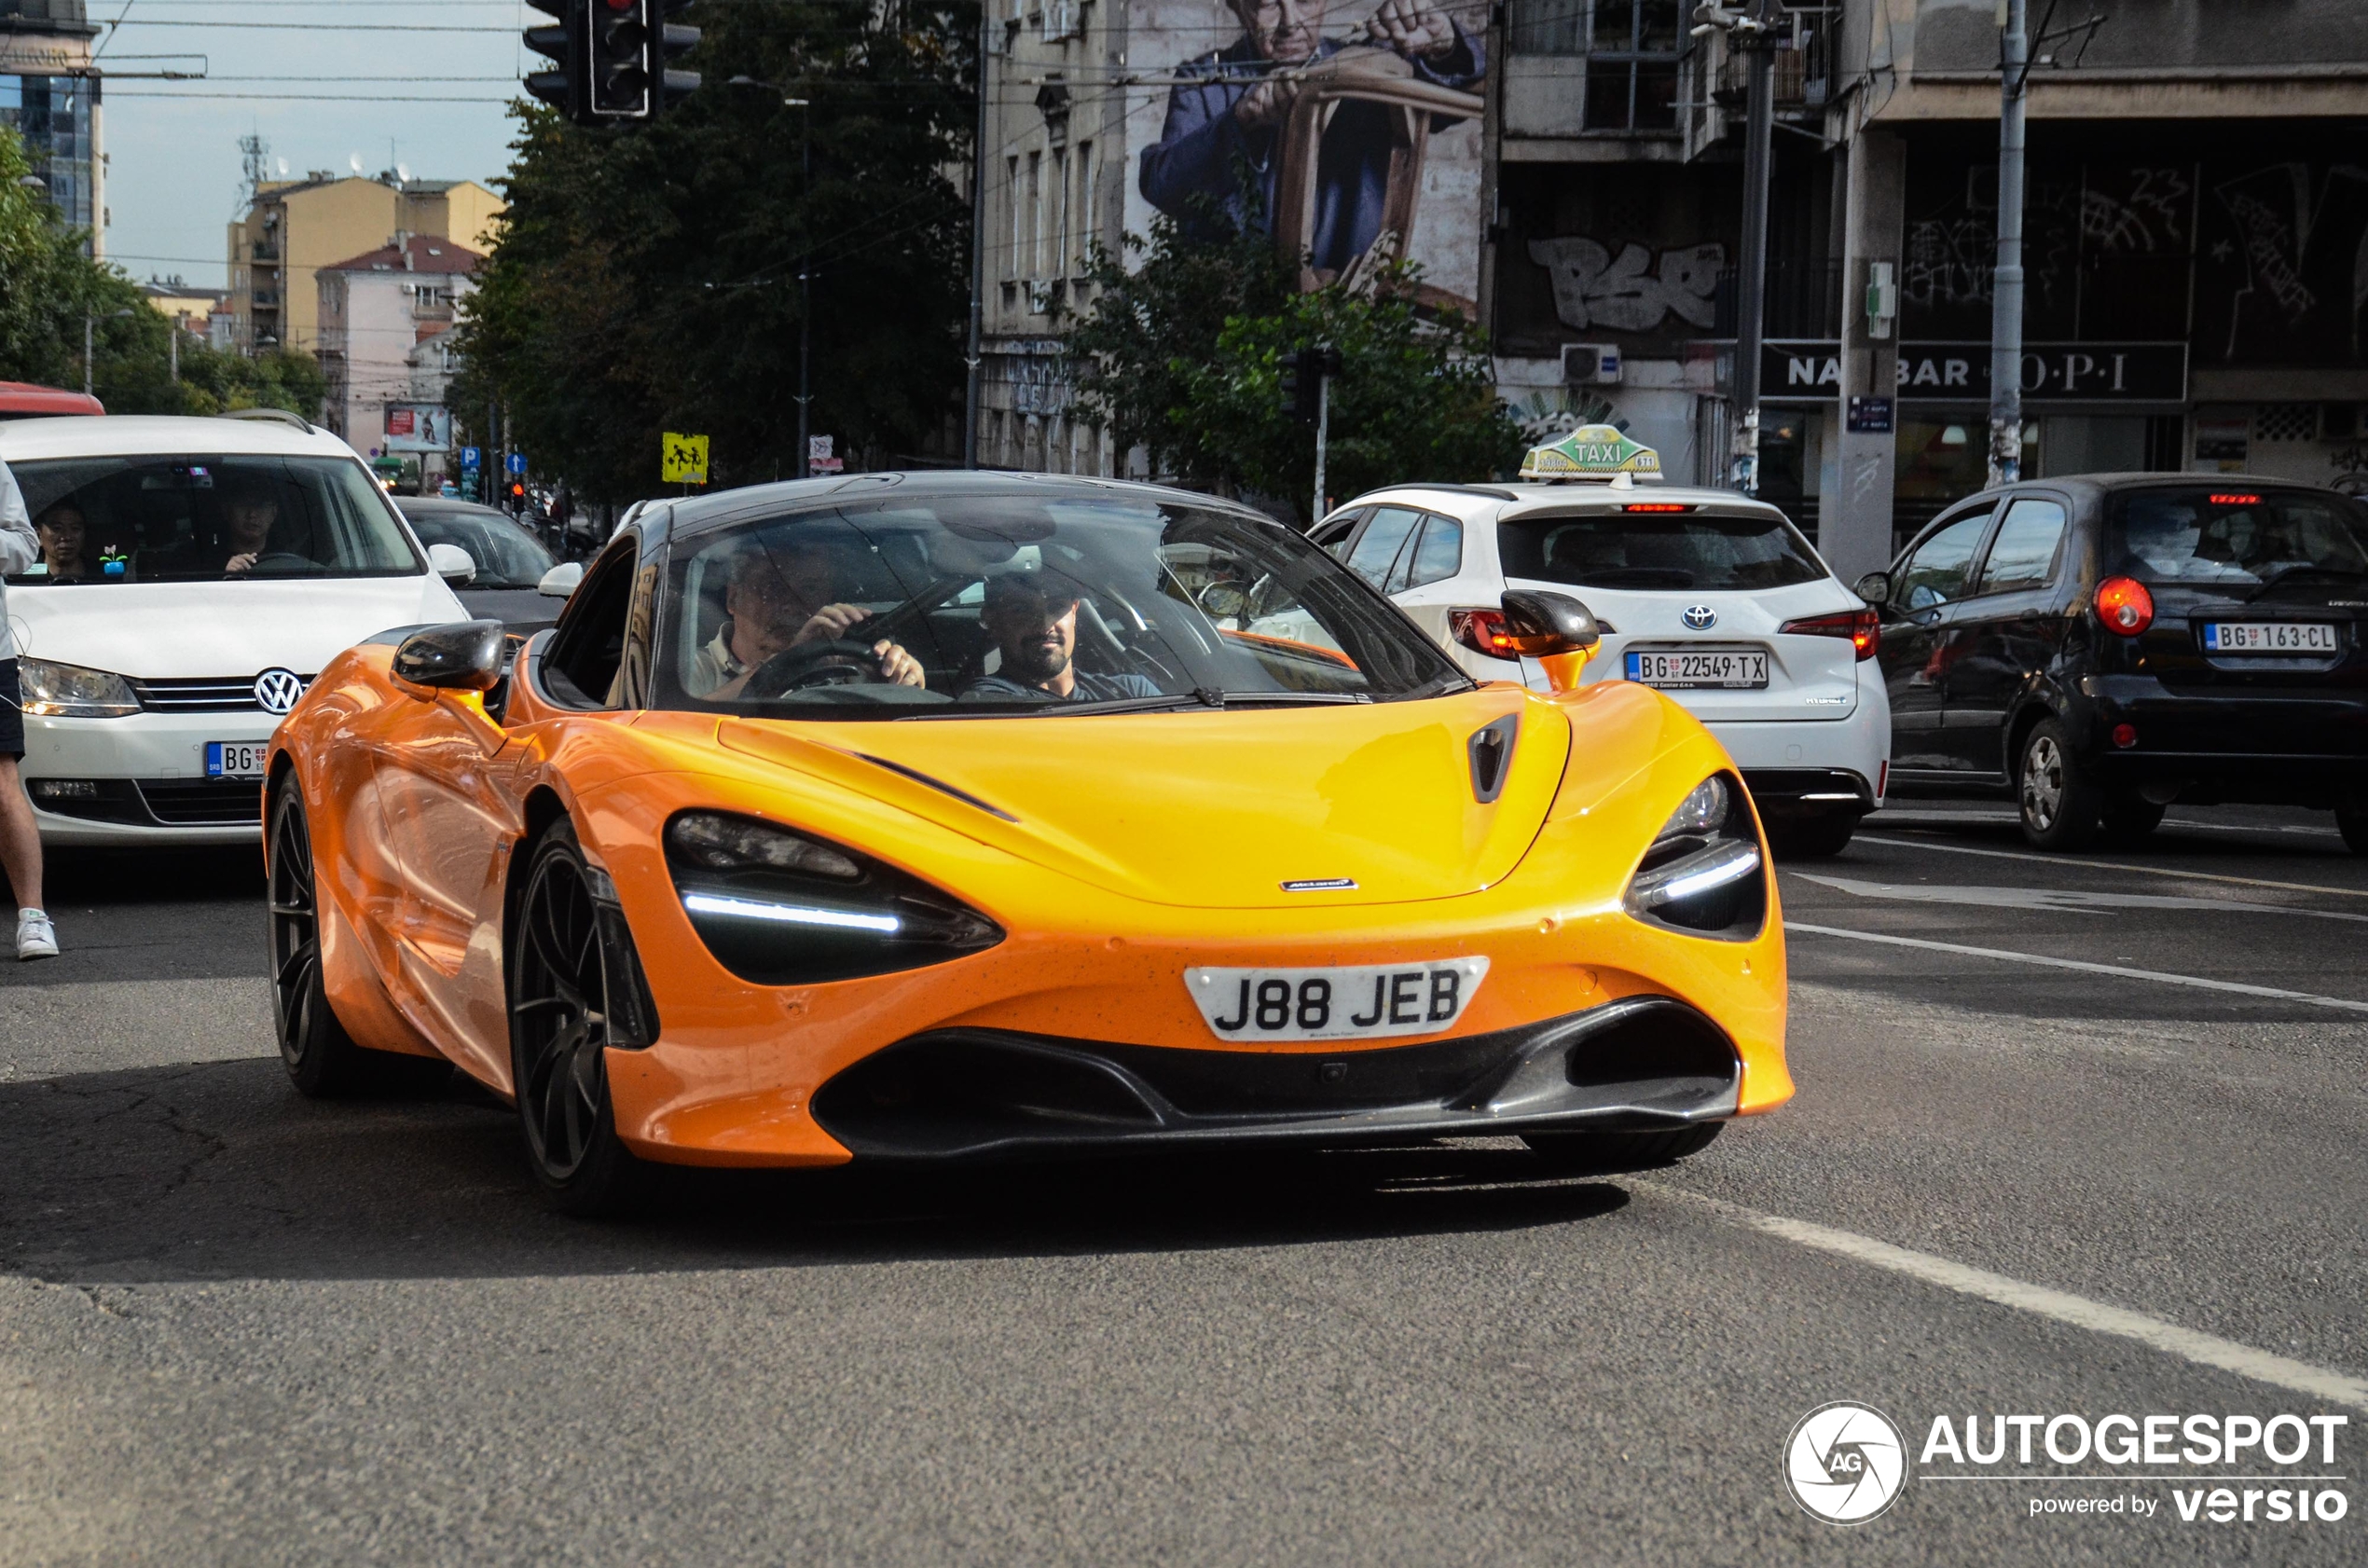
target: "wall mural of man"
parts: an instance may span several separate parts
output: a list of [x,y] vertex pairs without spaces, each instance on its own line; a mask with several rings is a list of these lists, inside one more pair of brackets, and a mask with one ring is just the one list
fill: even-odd
[[[1140,189],[1147,201],[1180,222],[1187,238],[1214,239],[1193,199],[1205,196],[1237,224],[1270,230],[1276,203],[1282,129],[1301,88],[1293,72],[1356,47],[1387,49],[1408,62],[1417,79],[1457,89],[1478,91],[1486,67],[1481,41],[1427,0],[1385,0],[1361,28],[1340,39],[1322,35],[1328,0],[1229,0],[1244,32],[1232,45],[1177,66],[1160,140],[1141,155]],[[1309,265],[1329,277],[1348,271],[1380,234],[1388,187],[1392,135],[1387,107],[1351,100],[1340,105],[1323,137],[1316,171],[1315,212],[1309,240]],[[1457,123],[1452,117],[1434,117],[1434,132]]]

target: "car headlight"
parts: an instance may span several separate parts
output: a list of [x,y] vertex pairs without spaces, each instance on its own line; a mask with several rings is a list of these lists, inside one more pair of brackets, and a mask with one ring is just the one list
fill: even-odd
[[1766,882],[1761,846],[1739,781],[1722,773],[1705,779],[1685,797],[1646,850],[1627,892],[1625,905],[1634,917],[1702,935],[1742,940],[1756,934],[1765,919]]
[[119,717],[141,711],[141,704],[126,681],[117,674],[35,658],[20,657],[18,665],[23,712],[30,716],[91,718]]
[[761,819],[719,812],[689,811],[671,818],[664,835],[668,869],[687,916],[710,953],[737,977],[754,983],[782,985],[845,980],[930,965],[992,947],[1006,934],[991,919],[921,880],[859,853]]

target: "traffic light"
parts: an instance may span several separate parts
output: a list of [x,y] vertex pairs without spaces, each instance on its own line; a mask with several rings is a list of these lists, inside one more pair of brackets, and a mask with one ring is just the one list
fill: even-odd
[[695,48],[700,30],[664,20],[685,9],[694,0],[527,0],[528,4],[558,19],[559,25],[530,29],[523,35],[529,48],[556,61],[559,69],[529,75],[525,84],[529,92],[560,109],[575,123],[586,126],[649,119],[695,90],[701,78],[695,73],[668,70],[668,62]]
[[558,68],[529,74],[523,84],[530,94],[561,110],[568,117],[581,121],[585,62],[585,0],[526,0],[530,7],[557,19],[558,24],[528,29],[522,36],[528,48],[551,59]]
[[[1282,414],[1287,419],[1313,423],[1315,388],[1311,380],[1302,380],[1301,365],[1305,354],[1295,354],[1281,365],[1279,375]],[[1302,406],[1308,410],[1305,414],[1301,413]]]

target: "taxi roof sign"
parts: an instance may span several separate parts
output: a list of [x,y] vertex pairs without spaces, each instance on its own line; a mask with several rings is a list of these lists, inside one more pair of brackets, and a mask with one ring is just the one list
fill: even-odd
[[1612,480],[1618,475],[1628,475],[1630,480],[1662,480],[1659,453],[1630,439],[1614,425],[1583,425],[1554,442],[1530,449],[1521,465],[1518,477],[1526,480]]

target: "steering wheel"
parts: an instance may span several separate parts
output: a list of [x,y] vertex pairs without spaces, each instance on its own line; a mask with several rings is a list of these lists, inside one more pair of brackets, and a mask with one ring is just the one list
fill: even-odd
[[770,657],[751,674],[742,695],[751,700],[773,700],[792,692],[818,687],[879,682],[879,655],[873,652],[874,643],[834,638],[797,645]]
[[260,552],[247,573],[257,574],[315,569],[317,564],[310,558],[296,552],[282,550]]

